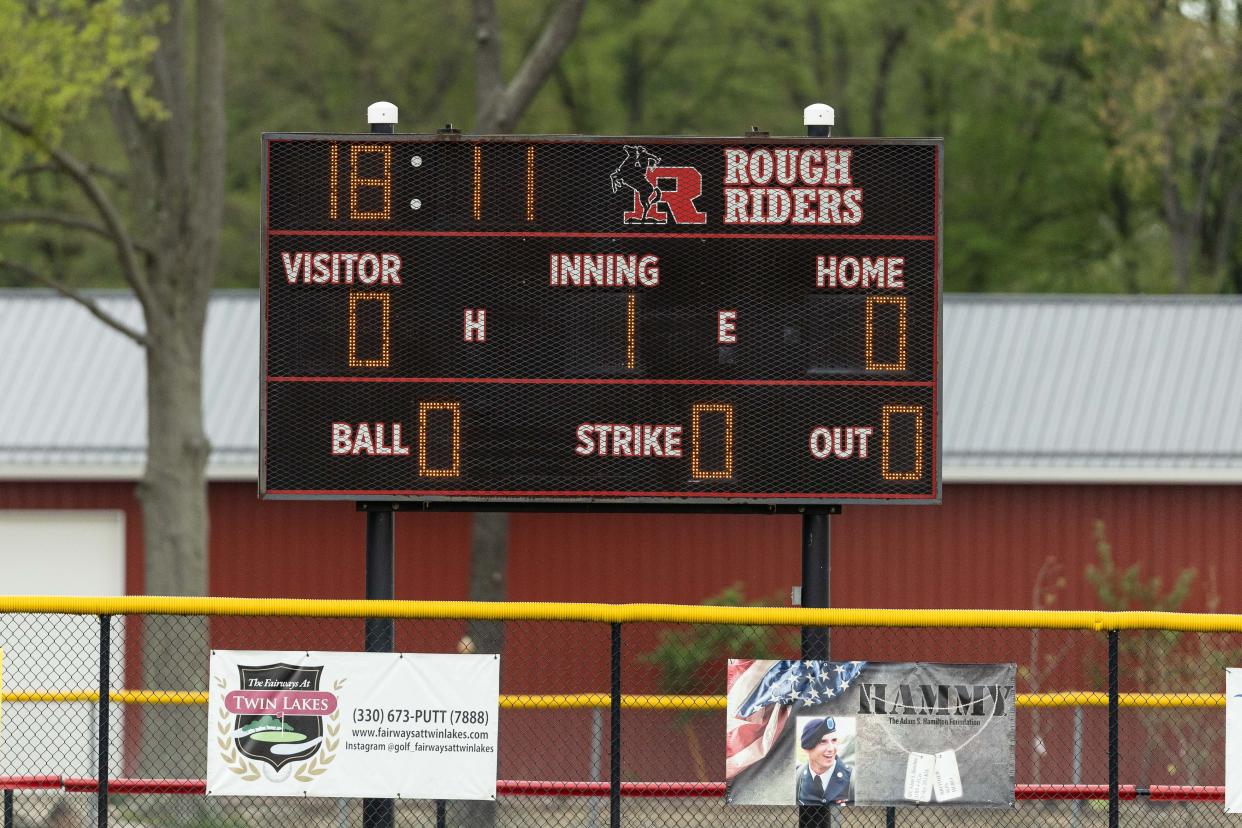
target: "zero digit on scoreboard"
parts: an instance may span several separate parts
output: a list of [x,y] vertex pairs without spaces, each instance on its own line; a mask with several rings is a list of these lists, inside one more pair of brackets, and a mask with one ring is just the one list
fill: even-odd
[[[903,296],[877,295],[868,295],[866,299],[865,316],[865,367],[867,371],[902,372],[907,369],[907,298]],[[897,348],[895,359],[890,362],[882,362],[875,358],[875,323],[876,309],[883,305],[895,306],[897,310],[897,331],[896,342]]]
[[[348,362],[350,367],[377,368],[389,368],[391,352],[390,345],[391,315],[390,311],[391,299],[389,294],[384,292],[350,292],[349,297],[348,320]],[[359,328],[358,317],[359,304],[367,302],[378,302],[381,308],[380,347],[379,357],[364,358],[358,355]]]
[[[900,481],[913,481],[923,478],[924,456],[923,419],[924,407],[917,405],[894,405],[884,405],[881,410],[881,475],[885,480]],[[893,470],[891,460],[893,439],[892,430],[892,420],[895,415],[914,416],[913,429],[914,435],[912,468],[907,471]]]
[[[731,479],[733,475],[733,441],[734,425],[733,408],[732,404],[708,403],[699,403],[692,406],[691,436],[691,477],[698,479]],[[714,470],[703,469],[701,464],[702,446],[701,434],[702,430],[702,416],[706,413],[724,414],[723,468]]]
[[[420,402],[418,406],[419,416],[419,428],[418,453],[419,475],[426,477],[457,477],[460,473],[461,413],[460,402]],[[449,413],[451,418],[451,431],[450,462],[447,467],[442,466],[434,467],[429,465],[429,422],[432,412],[444,411]]]

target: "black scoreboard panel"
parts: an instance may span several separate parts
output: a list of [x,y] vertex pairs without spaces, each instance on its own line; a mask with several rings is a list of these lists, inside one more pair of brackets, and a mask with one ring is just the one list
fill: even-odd
[[272,498],[515,500],[711,503],[937,502],[939,498],[940,142],[927,140],[593,138],[345,135],[264,135],[263,405],[260,492]]

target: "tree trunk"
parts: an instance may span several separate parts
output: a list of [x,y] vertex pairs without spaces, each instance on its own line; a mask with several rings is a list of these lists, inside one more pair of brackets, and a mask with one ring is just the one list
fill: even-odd
[[1184,293],[1188,290],[1191,267],[1191,258],[1196,245],[1176,182],[1173,169],[1173,152],[1169,148],[1167,165],[1163,173],[1163,203],[1166,223],[1168,228],[1170,243],[1171,262],[1174,276],[1174,288],[1177,293]]
[[[494,602],[507,600],[507,562],[509,517],[507,513],[475,512],[473,520],[469,600]],[[466,635],[473,652],[502,654],[505,636],[504,622],[492,621],[469,621],[466,627]],[[497,804],[493,801],[464,801],[455,804],[451,824],[472,828],[495,825]]]
[[[179,324],[171,308],[160,308],[148,321],[150,344],[147,350],[149,440],[147,469],[137,491],[143,507],[145,584],[147,595],[200,596],[207,594],[207,548],[208,513],[206,467],[209,450],[202,415],[202,325]],[[142,629],[143,685],[144,689],[195,692],[207,687],[206,666],[209,643],[207,618],[147,615]],[[150,778],[203,778],[206,758],[202,751],[188,749],[185,741],[192,734],[203,734],[204,710],[197,704],[144,705],[139,773]]]
[[530,48],[512,79],[506,85],[501,78],[501,48],[500,29],[493,0],[474,0],[474,10],[476,41],[476,103],[474,132],[506,134],[512,131],[576,34],[578,25],[587,0],[562,0],[553,10],[534,45]]
[[[184,15],[182,4],[174,1],[152,66],[157,88],[172,117],[164,121],[144,120],[130,107],[115,109],[119,132],[137,137],[135,204],[141,217],[132,223],[144,229],[154,253],[145,270],[147,345],[148,446],[146,470],[137,491],[143,506],[146,594],[202,597],[208,593],[208,498],[206,470],[210,449],[204,427],[202,351],[207,312],[216,270],[223,211],[226,129],[224,106],[224,49],[223,10],[219,0],[199,0],[192,16]],[[144,689],[193,692],[207,687],[208,619],[199,617],[148,616],[143,627],[143,685]],[[205,711],[198,705],[144,705],[139,760],[145,776],[201,778],[206,770],[203,751],[188,749],[185,740],[204,733]],[[194,37],[194,49],[183,49],[186,32]]]

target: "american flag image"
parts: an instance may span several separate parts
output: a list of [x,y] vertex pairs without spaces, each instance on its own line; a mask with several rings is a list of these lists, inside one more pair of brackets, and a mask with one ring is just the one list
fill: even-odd
[[768,755],[796,706],[823,704],[849,690],[867,663],[859,661],[838,662],[822,661],[730,659],[728,666],[726,757],[726,780],[730,780]]

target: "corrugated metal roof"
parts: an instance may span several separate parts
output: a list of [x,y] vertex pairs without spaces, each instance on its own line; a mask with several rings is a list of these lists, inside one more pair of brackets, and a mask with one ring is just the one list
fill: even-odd
[[[948,295],[944,304],[943,459],[945,481],[1113,481],[1242,482],[1242,297],[986,296]],[[137,478],[143,461],[146,426],[143,353],[131,341],[95,320],[77,304],[45,291],[0,290],[0,478]],[[213,451],[209,472],[214,479],[254,479],[257,462],[259,345],[257,293],[217,292],[210,306],[205,350],[206,420]],[[123,292],[92,293],[105,309],[141,329],[137,301]]]
[[1242,480],[1242,297],[958,296],[947,297],[944,325],[944,459],[946,481],[971,479]]
[[[141,348],[122,334],[100,323],[78,304],[47,290],[2,290],[0,294],[0,401],[0,479],[50,478],[137,479],[145,459],[146,426],[145,359]],[[208,312],[204,369],[206,430],[213,449],[209,473],[216,478],[254,478],[257,470],[259,345],[257,293],[250,291],[220,291],[214,295]],[[138,302],[127,292],[97,291],[88,293],[104,310],[140,331],[145,328]]]

